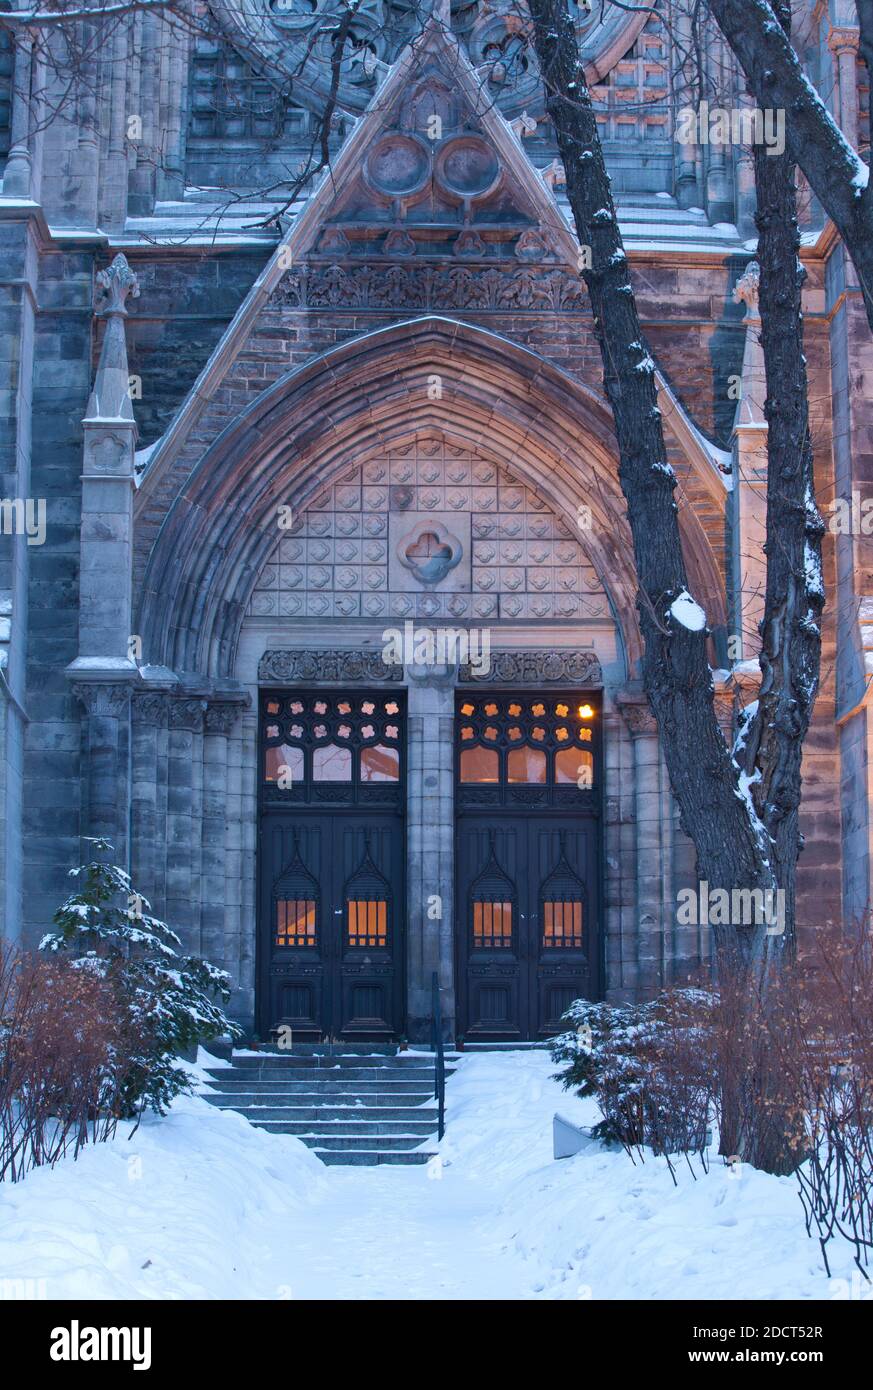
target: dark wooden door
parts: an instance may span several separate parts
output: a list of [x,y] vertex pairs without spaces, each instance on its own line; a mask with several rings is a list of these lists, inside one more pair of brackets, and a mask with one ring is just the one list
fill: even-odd
[[268,692],[262,697],[258,1001],[259,1032],[266,1039],[284,1027],[296,1038],[387,1039],[402,1033],[404,1016],[403,959],[405,928],[403,787],[405,759],[404,710],[400,697],[376,692]]
[[598,713],[590,697],[492,695],[459,697],[457,715],[457,754],[456,915],[460,1030],[469,1040],[537,1040],[561,1031],[561,1016],[575,998],[598,998],[600,946],[600,846]]

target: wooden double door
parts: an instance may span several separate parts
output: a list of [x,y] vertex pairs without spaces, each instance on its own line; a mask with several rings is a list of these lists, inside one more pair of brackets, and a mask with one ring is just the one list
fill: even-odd
[[562,1030],[562,1015],[575,999],[600,997],[600,887],[599,706],[588,696],[487,695],[459,696],[456,714],[456,960],[460,1036],[469,1040],[498,1041],[540,1040]]
[[401,697],[378,692],[319,692],[269,692],[262,696],[258,912],[259,918],[258,1015],[261,1038],[375,1040],[393,1039],[404,1031],[405,858],[404,807],[405,775],[405,711]]

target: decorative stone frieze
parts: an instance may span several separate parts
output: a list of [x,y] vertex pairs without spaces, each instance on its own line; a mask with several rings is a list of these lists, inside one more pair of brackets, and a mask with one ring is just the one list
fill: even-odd
[[544,684],[586,685],[600,686],[603,679],[600,664],[594,652],[553,652],[533,650],[512,652],[492,652],[489,671],[480,674],[469,665],[463,665],[458,673],[460,683],[483,684],[491,683],[540,686]]
[[266,651],[260,661],[258,669],[259,682],[284,684],[298,682],[354,683],[367,682],[397,682],[403,679],[403,668],[398,666],[386,666],[381,657],[381,651],[327,649],[323,650],[293,650],[276,649]]
[[[378,262],[359,265],[309,264],[287,272],[271,296],[270,305],[293,308],[333,308],[483,311],[590,312],[590,307],[582,278],[562,269],[527,266],[508,268],[489,266],[424,264],[414,265]],[[530,240],[521,255],[528,259],[541,254]],[[471,256],[469,239],[457,255]]]

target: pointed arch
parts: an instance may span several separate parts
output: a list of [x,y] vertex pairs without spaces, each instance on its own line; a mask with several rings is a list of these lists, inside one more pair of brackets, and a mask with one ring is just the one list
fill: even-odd
[[[240,629],[254,584],[277,539],[277,508],[286,504],[301,512],[349,463],[375,449],[390,449],[427,427],[511,470],[567,522],[589,557],[611,601],[631,673],[640,654],[632,544],[618,477],[617,455],[610,413],[602,398],[532,351],[486,330],[448,318],[426,316],[378,330],[336,347],[279,379],[224,430],[203,455],[167,513],[149,559],[140,600],[140,625],[147,662],[216,678],[232,678]],[[724,588],[714,555],[694,510],[684,506],[681,517],[692,583],[714,626],[724,621]],[[691,456],[690,463],[714,497],[724,493],[708,458]]]

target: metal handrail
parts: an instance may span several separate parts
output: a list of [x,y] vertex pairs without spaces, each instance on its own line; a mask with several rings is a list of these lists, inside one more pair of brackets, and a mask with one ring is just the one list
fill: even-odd
[[432,1045],[435,1056],[435,1070],[434,1095],[438,1105],[438,1139],[442,1140],[445,1130],[445,1063],[438,973],[435,970],[432,974]]

